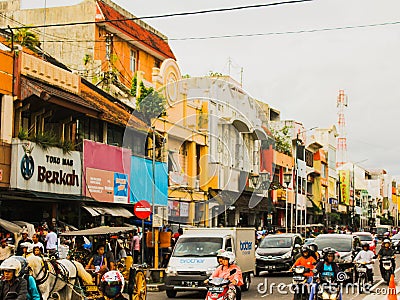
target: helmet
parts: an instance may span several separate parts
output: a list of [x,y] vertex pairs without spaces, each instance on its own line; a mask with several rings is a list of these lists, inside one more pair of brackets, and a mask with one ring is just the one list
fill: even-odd
[[24,242],[22,243],[21,244],[21,248],[27,248],[27,253],[29,253],[33,252],[33,245],[29,242]]
[[384,238],[383,244],[388,243],[390,244],[392,242],[390,240],[386,238],[385,240]]
[[330,247],[327,247],[323,249],[322,252],[323,258],[326,260],[328,256],[328,255],[333,254],[331,255],[335,255],[336,251],[336,250]]
[[301,249],[301,253],[308,252],[310,252],[310,250],[309,246],[305,245],[303,245]]
[[0,266],[0,270],[13,270],[15,271],[15,275],[16,277],[20,276],[21,270],[21,265],[19,261],[13,257],[10,257],[2,262]]
[[26,259],[27,258],[25,258],[21,256],[12,256],[12,258],[13,258],[19,261],[19,262],[21,266],[21,270],[20,275],[27,274],[28,272],[28,263]]
[[218,251],[217,249],[216,256],[218,257],[222,257],[222,255],[227,251],[223,249],[219,249]]
[[370,246],[368,242],[363,242],[365,243],[362,243],[361,247],[364,249],[366,246],[368,249],[368,251]]
[[311,250],[315,252],[319,251],[318,250],[318,245],[315,243],[311,243],[308,245]]
[[123,291],[124,287],[124,278],[122,274],[118,271],[109,271],[103,275],[101,279],[101,290],[103,291],[104,295],[108,297],[109,298],[113,298],[120,294]]
[[216,256],[219,257],[228,259],[229,263],[229,264],[233,264],[235,260],[235,254],[233,252],[229,251],[227,251],[223,250],[223,252],[221,251],[219,255]]

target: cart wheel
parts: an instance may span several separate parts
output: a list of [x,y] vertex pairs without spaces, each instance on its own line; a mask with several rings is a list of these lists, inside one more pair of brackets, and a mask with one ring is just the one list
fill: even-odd
[[133,295],[132,299],[135,300],[146,300],[147,290],[146,279],[143,271],[142,270],[138,270],[136,273],[135,279],[135,283]]

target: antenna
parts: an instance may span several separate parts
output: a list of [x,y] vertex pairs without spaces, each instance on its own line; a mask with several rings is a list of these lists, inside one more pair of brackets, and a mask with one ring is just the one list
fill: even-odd
[[346,94],[345,96],[344,90],[340,90],[339,93],[337,100],[338,116],[338,122],[339,136],[337,142],[337,161],[336,166],[339,167],[346,163],[347,161],[347,136],[345,128],[346,128],[345,119],[345,108],[347,108],[348,104],[348,99]]

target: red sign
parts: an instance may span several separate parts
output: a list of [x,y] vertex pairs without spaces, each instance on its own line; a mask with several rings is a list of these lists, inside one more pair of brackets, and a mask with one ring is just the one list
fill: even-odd
[[148,218],[151,214],[151,206],[149,202],[145,200],[141,200],[134,205],[134,212],[136,216],[140,219],[144,219]]

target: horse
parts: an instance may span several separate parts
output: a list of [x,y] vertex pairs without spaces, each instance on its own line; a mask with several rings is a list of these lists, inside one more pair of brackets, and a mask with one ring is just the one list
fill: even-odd
[[72,261],[65,259],[58,260],[53,263],[38,256],[32,255],[26,258],[29,266],[32,271],[32,275],[35,279],[38,287],[44,300],[48,300],[54,293],[64,293],[62,299],[71,299],[72,295],[73,285],[76,283],[77,277],[81,278],[85,285],[93,285],[92,276],[84,269],[83,265],[76,261]]

